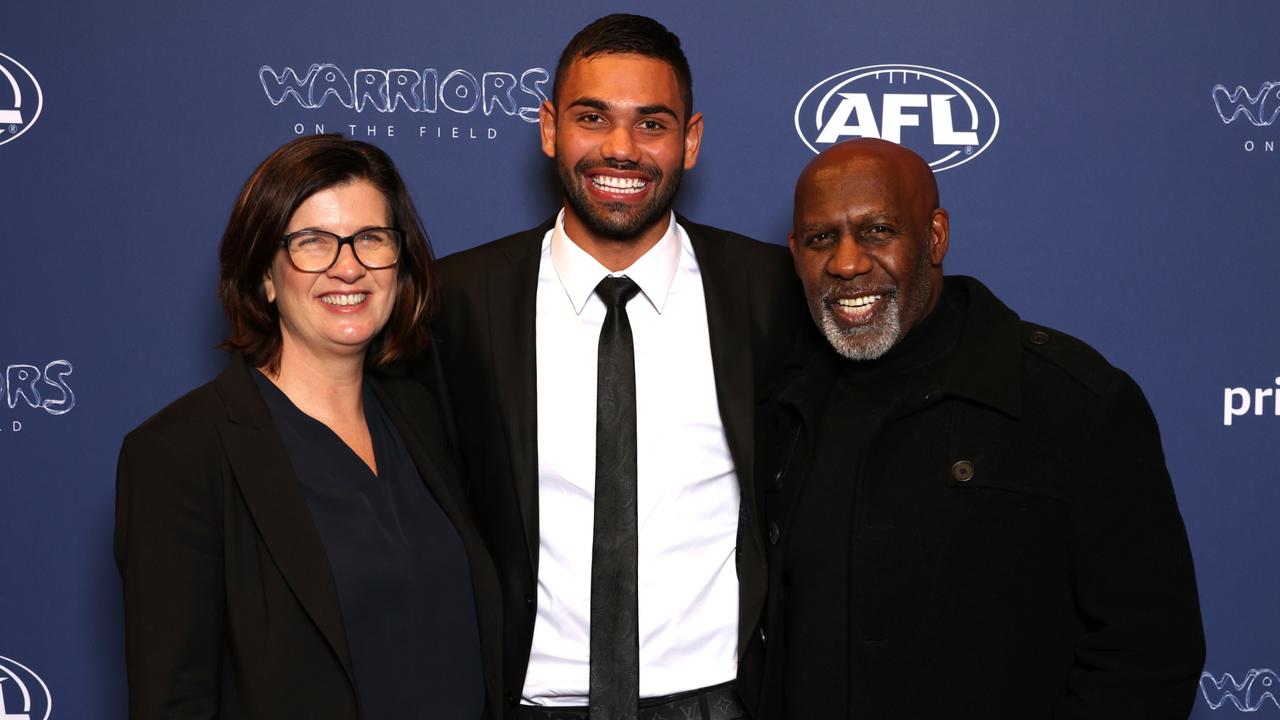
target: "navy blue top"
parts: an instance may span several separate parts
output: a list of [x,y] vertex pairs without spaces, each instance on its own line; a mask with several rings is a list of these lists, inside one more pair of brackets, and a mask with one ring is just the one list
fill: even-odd
[[480,718],[485,704],[478,624],[469,564],[461,538],[421,478],[401,436],[370,389],[370,378],[364,379],[363,402],[378,470],[377,476],[330,428],[300,411],[284,393],[259,372],[252,373],[280,433],[325,548],[336,585],[356,683],[361,718],[372,719]]

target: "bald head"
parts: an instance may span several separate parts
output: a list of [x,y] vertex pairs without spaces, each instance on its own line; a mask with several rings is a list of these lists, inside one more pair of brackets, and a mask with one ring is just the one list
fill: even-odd
[[936,307],[942,285],[942,264],[949,242],[949,217],[938,205],[938,190],[932,171],[920,156],[897,144],[876,139],[857,139],[835,145],[818,155],[802,172],[796,184],[792,234],[787,238],[814,318],[837,351],[851,360],[867,360],[881,357]]
[[939,195],[934,174],[922,157],[901,145],[880,139],[862,138],[842,142],[823,151],[806,166],[798,178],[795,190],[795,207],[800,208],[805,193],[812,192],[814,187],[862,175],[868,184],[881,184],[912,204],[913,209],[929,212],[939,207]]

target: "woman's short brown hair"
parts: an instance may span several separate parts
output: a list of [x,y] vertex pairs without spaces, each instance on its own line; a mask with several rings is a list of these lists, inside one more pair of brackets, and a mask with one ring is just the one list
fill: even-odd
[[331,133],[300,137],[276,149],[252,173],[238,196],[221,241],[219,295],[232,329],[220,348],[241,352],[254,367],[277,369],[282,346],[277,308],[267,300],[263,279],[280,248],[289,220],[304,201],[316,192],[358,180],[366,180],[382,191],[391,214],[391,224],[404,231],[404,243],[398,264],[398,291],[389,321],[371,342],[366,358],[369,365],[377,367],[421,353],[429,339],[426,322],[434,306],[435,283],[433,255],[419,216],[390,157],[375,146]]

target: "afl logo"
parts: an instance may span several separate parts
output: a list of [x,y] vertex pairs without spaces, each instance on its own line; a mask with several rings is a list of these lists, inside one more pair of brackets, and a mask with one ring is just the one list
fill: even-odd
[[42,112],[43,100],[41,88],[33,75],[22,65],[11,57],[0,53],[0,146],[14,140],[32,127]]
[[875,65],[848,70],[828,77],[808,90],[796,106],[795,127],[805,145],[816,153],[841,140],[858,137],[880,138],[907,146],[924,157],[934,171],[950,169],[975,158],[990,146],[999,129],[999,112],[990,96],[977,85],[958,75],[933,68],[913,65]]
[[16,661],[0,656],[0,719],[9,720],[49,720],[52,706],[51,695],[43,680],[27,667]]

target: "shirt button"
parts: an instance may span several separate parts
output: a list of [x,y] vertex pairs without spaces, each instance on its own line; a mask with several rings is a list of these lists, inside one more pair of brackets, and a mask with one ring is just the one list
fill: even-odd
[[961,482],[967,482],[973,478],[975,474],[975,469],[973,463],[967,460],[960,460],[953,464],[951,468],[951,474],[954,480]]
[[1030,342],[1035,345],[1044,345],[1048,343],[1050,339],[1050,335],[1046,332],[1041,330],[1036,330],[1031,333],[1029,337]]
[[776,523],[771,523],[769,529],[769,537],[771,544],[777,545],[780,535],[780,529]]

